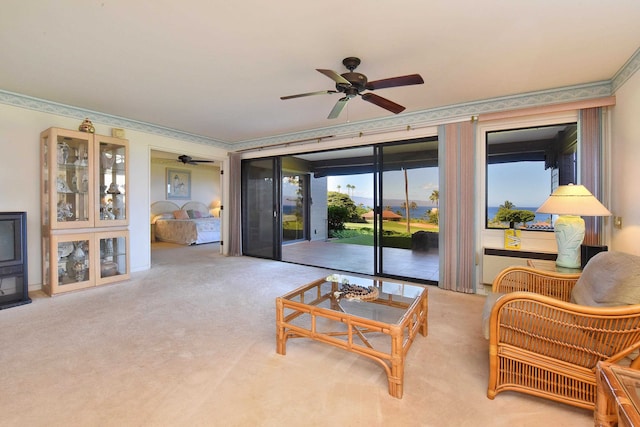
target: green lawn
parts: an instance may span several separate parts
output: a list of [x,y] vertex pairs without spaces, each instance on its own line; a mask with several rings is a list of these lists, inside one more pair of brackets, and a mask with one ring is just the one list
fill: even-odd
[[[383,224],[384,237],[383,235],[383,246],[388,247],[395,247],[409,249],[411,248],[411,234],[420,231],[437,232],[438,228],[428,228],[412,225],[410,234],[406,232],[406,225],[393,221],[385,221]],[[345,223],[345,230],[340,232],[341,237],[331,241],[335,243],[353,244],[373,246],[373,224],[369,223]]]

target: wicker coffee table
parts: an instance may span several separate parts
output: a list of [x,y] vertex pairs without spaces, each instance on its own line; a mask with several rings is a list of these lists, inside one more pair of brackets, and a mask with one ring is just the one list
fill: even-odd
[[[394,397],[401,398],[403,394],[404,363],[407,352],[417,334],[427,335],[428,292],[424,286],[375,279],[335,274],[303,286],[276,299],[277,353],[285,355],[287,339],[292,338],[308,338],[344,349],[372,359],[382,365],[387,375],[389,392]],[[351,292],[341,294],[341,290],[353,291],[353,287],[363,289],[362,296]]]

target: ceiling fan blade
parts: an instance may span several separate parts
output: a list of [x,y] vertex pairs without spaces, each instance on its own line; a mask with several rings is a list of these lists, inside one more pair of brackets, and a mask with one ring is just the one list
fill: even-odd
[[290,99],[303,97],[310,96],[325,94],[330,94],[337,93],[337,91],[333,90],[323,90],[325,91],[320,91],[305,93],[299,94],[280,97],[281,100],[285,100]]
[[424,82],[423,78],[418,74],[414,74],[410,75],[402,76],[367,82],[366,89],[370,90],[374,90],[392,87],[405,86],[412,85],[423,84]]
[[406,107],[402,106],[391,101],[387,99],[372,93],[366,93],[361,95],[363,100],[367,101],[387,110],[397,114],[405,110]]
[[348,97],[343,97],[337,101],[327,118],[329,119],[333,119],[338,117],[343,109],[346,105],[350,98]]
[[315,69],[319,72],[325,75],[335,81],[336,83],[351,86],[351,83],[346,79],[339,74],[332,70],[322,69]]

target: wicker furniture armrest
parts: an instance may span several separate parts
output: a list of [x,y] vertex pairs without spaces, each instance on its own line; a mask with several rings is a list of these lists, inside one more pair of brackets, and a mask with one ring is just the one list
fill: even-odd
[[559,300],[555,298],[528,292],[512,292],[499,299],[494,306],[490,318],[490,346],[489,350],[490,366],[488,397],[493,398],[498,393],[505,390],[515,390],[589,409],[594,409],[596,393],[595,367],[598,361],[617,362],[640,348],[640,304],[617,307],[585,307]]
[[495,279],[492,286],[492,291],[498,293],[507,293],[519,291],[526,291],[555,298],[564,301],[570,301],[572,289],[580,277],[580,273],[574,274],[560,274],[548,271],[539,270],[531,267],[516,266],[507,268],[500,273]]

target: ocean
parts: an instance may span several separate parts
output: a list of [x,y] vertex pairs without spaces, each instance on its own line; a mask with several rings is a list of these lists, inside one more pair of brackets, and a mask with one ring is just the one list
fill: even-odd
[[[417,209],[411,210],[410,214],[411,218],[418,219],[424,219],[428,218],[427,213],[433,207],[425,206],[419,206]],[[539,222],[550,222],[551,214],[536,214],[534,220],[528,224]],[[499,207],[488,207],[488,219],[494,218],[498,211]],[[399,206],[391,206],[391,210],[394,212],[400,212],[404,217],[404,209]],[[536,207],[517,207],[517,209],[525,210],[529,210],[535,212],[538,208]]]
[[[411,219],[428,219],[427,213],[433,208],[429,206],[419,206],[410,212]],[[534,220],[528,224],[539,222],[550,222],[551,214],[536,214]],[[488,207],[488,219],[494,218],[499,208],[497,207]],[[283,205],[283,214],[290,214],[295,210],[295,206],[289,205]],[[399,212],[403,217],[405,213],[404,209],[399,206],[391,206],[391,212]],[[528,210],[535,212],[538,208],[536,207],[517,207],[517,209]]]
[[[547,222],[551,223],[551,214],[540,214],[536,213],[534,220],[529,223],[530,224],[541,222]],[[489,220],[495,217],[500,207],[488,207],[487,216]],[[516,209],[521,210],[529,210],[535,213],[538,207],[516,207]]]

